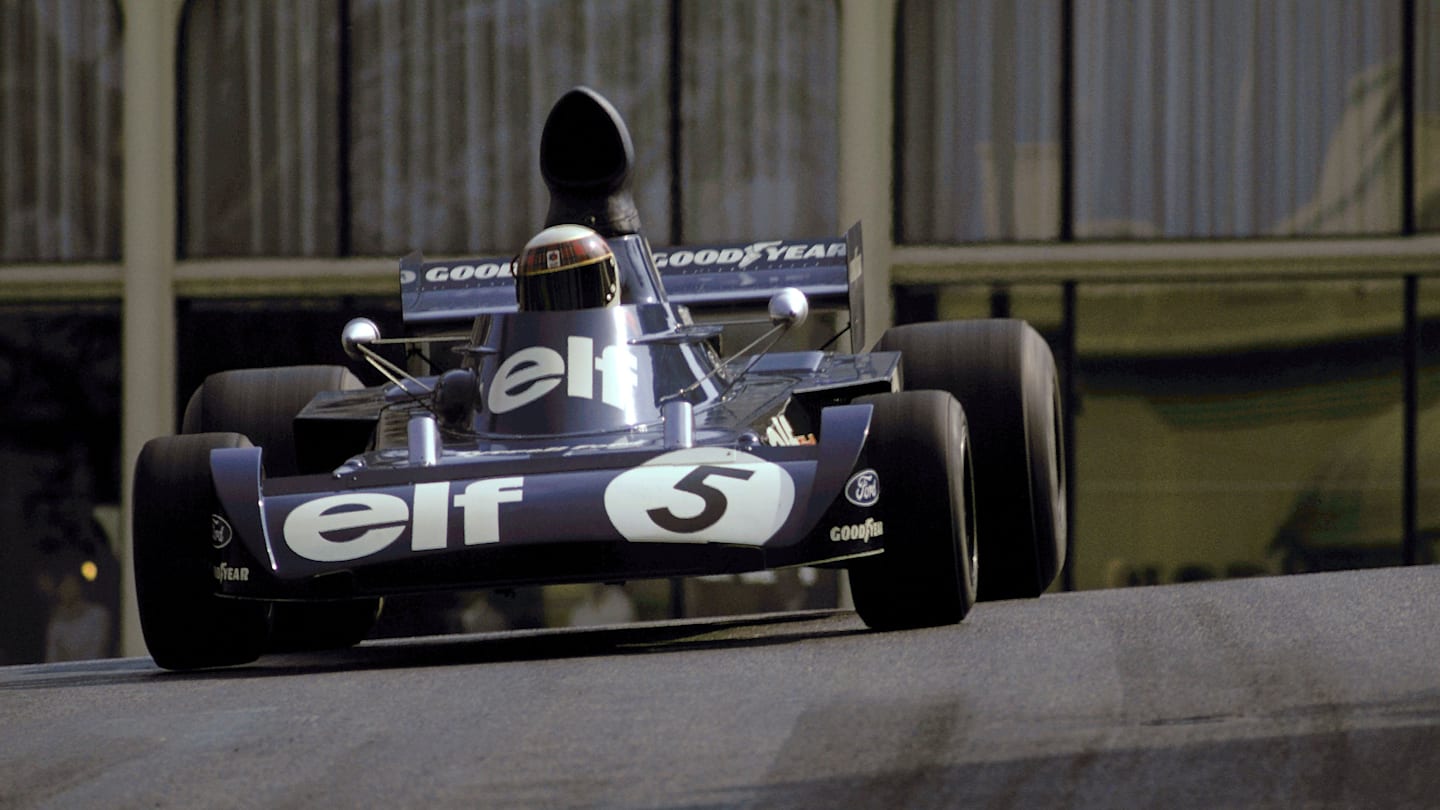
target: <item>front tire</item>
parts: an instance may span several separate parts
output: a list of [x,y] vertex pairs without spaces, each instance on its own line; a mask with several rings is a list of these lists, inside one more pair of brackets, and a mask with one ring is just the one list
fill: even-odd
[[[359,389],[364,385],[344,366],[317,365],[223,371],[209,376],[188,402],[183,421],[183,433],[222,431],[242,434],[262,449],[266,474],[271,478],[326,471],[327,466],[301,463],[294,431],[294,417],[320,392]],[[271,648],[277,651],[336,649],[353,646],[368,636],[381,610],[381,600],[372,598],[324,603],[278,602],[273,605]],[[353,455],[358,448],[336,447],[319,454],[332,466]]]
[[156,438],[146,444],[139,455],[134,480],[132,531],[137,601],[145,643],[156,663],[165,669],[184,670],[248,663],[263,654],[268,636],[268,604],[235,599],[218,596],[213,569],[216,563],[210,543],[213,516],[221,512],[210,469],[210,452],[215,449],[252,446],[245,437],[230,432]]
[[978,561],[973,543],[971,456],[965,415],[959,403],[948,393],[923,390],[858,398],[856,402],[874,406],[867,455],[879,477],[881,502],[885,504],[884,553],[851,562],[849,570],[852,595],[856,611],[869,627],[882,630],[914,628],[959,623],[967,615],[976,598]]

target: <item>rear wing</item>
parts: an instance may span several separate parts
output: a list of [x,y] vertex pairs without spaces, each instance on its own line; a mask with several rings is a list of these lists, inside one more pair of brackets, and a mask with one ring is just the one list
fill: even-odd
[[[863,249],[859,222],[841,238],[824,240],[780,240],[636,250],[633,245],[614,245],[620,262],[652,262],[662,282],[667,300],[693,309],[763,307],[772,295],[787,287],[797,287],[809,297],[812,307],[849,310],[852,346],[864,346]],[[408,324],[438,324],[467,322],[477,316],[516,310],[512,256],[426,262],[417,251],[400,260],[400,274],[403,320]]]

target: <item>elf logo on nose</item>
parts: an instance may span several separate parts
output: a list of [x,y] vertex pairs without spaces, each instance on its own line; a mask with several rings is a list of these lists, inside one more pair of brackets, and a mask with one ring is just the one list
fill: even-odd
[[380,553],[407,535],[411,552],[445,549],[451,544],[451,514],[456,516],[461,540],[467,546],[501,542],[501,505],[523,501],[523,477],[515,476],[462,483],[438,482],[416,484],[404,490],[343,493],[306,500],[293,507],[283,522],[282,532],[287,545],[296,555],[318,562],[339,562],[359,559]]

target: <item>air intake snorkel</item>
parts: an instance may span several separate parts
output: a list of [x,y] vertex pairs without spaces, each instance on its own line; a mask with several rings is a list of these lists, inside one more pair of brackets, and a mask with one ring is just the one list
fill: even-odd
[[590,88],[578,87],[564,94],[551,109],[542,132],[540,147],[540,170],[551,197],[545,226],[571,223],[585,225],[607,238],[640,233],[640,220],[630,187],[631,172],[634,161],[634,146],[624,121],[610,102]]

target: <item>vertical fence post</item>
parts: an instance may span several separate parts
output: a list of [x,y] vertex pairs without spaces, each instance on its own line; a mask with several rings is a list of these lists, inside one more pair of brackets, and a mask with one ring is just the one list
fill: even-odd
[[1075,128],[1074,98],[1076,84],[1074,66],[1074,35],[1075,13],[1073,0],[1061,0],[1060,49],[1059,138],[1060,142],[1059,215],[1059,230],[1058,237],[1061,242],[1070,242],[1074,240],[1074,178]]
[[1420,334],[1418,312],[1418,275],[1410,274],[1404,278],[1404,340],[1402,457],[1403,461],[1403,562],[1409,566],[1420,562],[1417,512],[1418,504],[1418,380],[1420,353]]
[[123,160],[124,164],[122,258],[124,273],[121,348],[121,485],[124,514],[122,525],[120,648],[126,658],[145,654],[135,597],[130,529],[131,471],[145,441],[175,431],[176,366],[174,269],[177,240],[176,215],[176,84],[173,60],[180,27],[181,0],[128,0],[120,5],[124,20]]
[[337,60],[339,64],[335,111],[337,128],[336,136],[339,146],[335,165],[337,189],[336,210],[338,256],[352,257],[354,249],[353,226],[354,193],[350,159],[355,147],[353,141],[354,119],[352,103],[354,88],[354,66],[351,4],[350,0],[338,0],[336,11],[337,25]]
[[1399,82],[1400,124],[1400,200],[1402,216],[1401,233],[1407,236],[1416,234],[1418,225],[1415,173],[1416,169],[1416,43],[1417,7],[1416,0],[1401,0],[1401,58]]
[[1074,573],[1075,535],[1075,419],[1079,403],[1078,389],[1077,312],[1077,281],[1069,280],[1062,284],[1062,345],[1060,355],[1060,378],[1063,415],[1061,429],[1063,448],[1062,464],[1065,487],[1066,536],[1065,541],[1066,557],[1062,572],[1062,588],[1067,591],[1075,590]]

